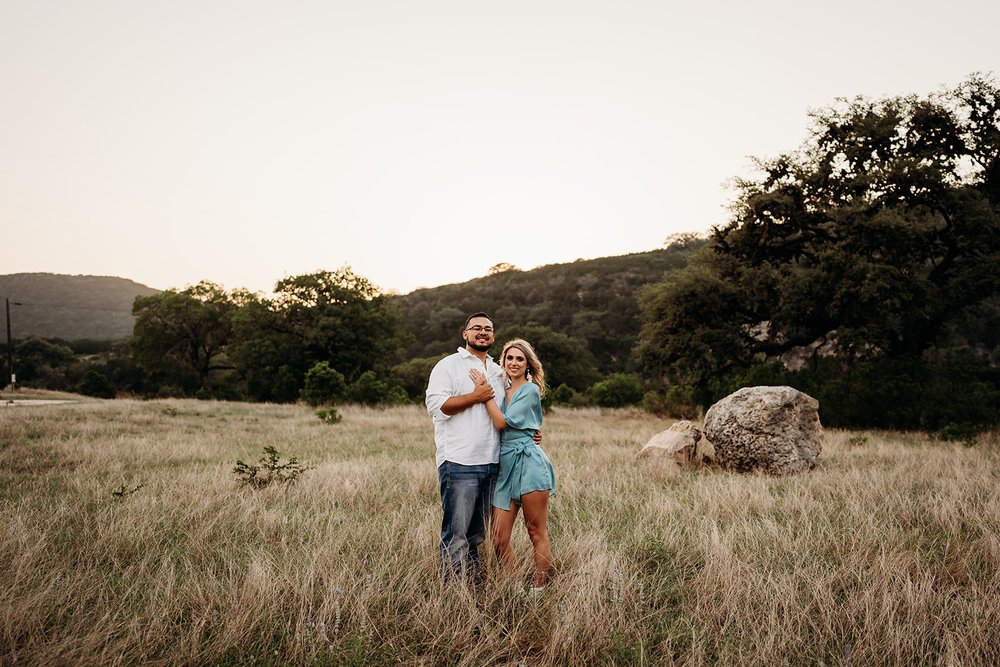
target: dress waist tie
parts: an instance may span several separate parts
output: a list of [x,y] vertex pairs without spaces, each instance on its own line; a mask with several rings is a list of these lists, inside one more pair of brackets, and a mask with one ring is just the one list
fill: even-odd
[[[515,493],[518,499],[520,495],[523,466],[521,464],[521,458],[530,452],[535,446],[534,441],[530,438],[520,438],[512,444],[501,443],[502,448],[501,455],[506,454],[515,456],[515,462],[509,467],[506,477],[500,481],[501,488],[509,488]],[[509,485],[508,482],[515,481],[511,478],[516,474],[516,485]]]

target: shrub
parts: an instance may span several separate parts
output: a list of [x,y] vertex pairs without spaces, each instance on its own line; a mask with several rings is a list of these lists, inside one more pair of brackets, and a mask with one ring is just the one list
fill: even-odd
[[552,404],[561,405],[572,405],[577,398],[578,394],[576,390],[566,384],[560,384],[559,386],[547,393],[547,398],[549,398]]
[[423,400],[430,374],[436,364],[444,355],[430,357],[413,359],[409,361],[395,366],[390,370],[393,380],[401,385],[412,400]]
[[84,395],[102,398],[114,398],[117,392],[117,390],[113,383],[104,375],[97,371],[90,369],[86,373],[79,387],[79,392]]
[[848,445],[852,447],[859,447],[863,446],[867,444],[869,439],[867,435],[859,434],[853,434],[848,439]]
[[665,401],[665,395],[652,390],[644,393],[641,404],[644,411],[659,415],[666,415],[667,411]]
[[314,365],[305,375],[304,386],[301,392],[301,396],[309,405],[316,406],[326,404],[344,396],[346,386],[344,376],[338,371],[330,366],[325,360]]
[[694,396],[694,389],[687,386],[678,385],[670,387],[665,393],[649,391],[643,395],[642,404],[643,409],[654,414],[668,416],[680,419],[694,419],[698,417],[700,411],[700,407]]
[[237,475],[238,481],[249,486],[260,488],[275,482],[292,482],[312,466],[305,466],[292,457],[286,463],[280,463],[278,451],[270,445],[264,448],[265,455],[259,459],[257,465],[248,464],[238,459],[232,471]]
[[594,403],[602,407],[620,407],[637,404],[643,399],[643,390],[640,378],[634,374],[615,373],[609,376],[604,380],[594,384],[589,391],[590,396]]
[[352,384],[347,389],[348,398],[355,402],[368,405],[391,404],[399,404],[408,402],[409,398],[405,390],[395,383],[378,378],[373,371],[366,371]]
[[950,423],[946,425],[939,431],[938,436],[941,440],[950,441],[957,441],[966,446],[973,446],[976,442],[978,436],[983,429],[973,424],[966,422],[961,423]]
[[342,417],[336,408],[337,407],[330,406],[330,407],[317,411],[316,416],[325,423],[334,424],[338,423],[342,421]]
[[121,484],[118,488],[111,491],[111,495],[118,500],[123,500],[129,496],[137,492],[144,485],[139,484],[129,489],[125,484]]
[[184,389],[176,385],[166,384],[158,387],[155,394],[157,398],[183,398],[185,395]]
[[669,388],[666,393],[664,398],[668,414],[678,418],[687,419],[692,419],[697,418],[701,410],[701,407],[696,399],[694,388],[683,385],[676,385]]

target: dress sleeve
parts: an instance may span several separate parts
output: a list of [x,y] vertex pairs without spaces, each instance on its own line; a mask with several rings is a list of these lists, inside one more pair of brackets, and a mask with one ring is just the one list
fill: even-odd
[[525,387],[518,391],[504,412],[504,418],[509,428],[521,430],[538,430],[542,424],[542,411],[539,391],[537,385],[529,382]]

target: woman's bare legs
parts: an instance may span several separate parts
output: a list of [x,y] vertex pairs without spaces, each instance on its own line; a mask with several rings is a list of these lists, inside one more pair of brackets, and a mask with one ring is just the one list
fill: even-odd
[[516,557],[510,543],[513,527],[520,507],[511,500],[509,510],[505,511],[496,507],[492,507],[491,532],[491,537],[498,560],[505,571],[512,574],[516,568]]
[[[527,493],[521,496],[521,501],[526,528],[533,546],[534,572],[532,586],[537,587],[544,586],[548,579],[552,566],[552,558],[551,549],[547,532],[547,507],[549,495],[548,490]],[[510,533],[508,529],[508,538]]]

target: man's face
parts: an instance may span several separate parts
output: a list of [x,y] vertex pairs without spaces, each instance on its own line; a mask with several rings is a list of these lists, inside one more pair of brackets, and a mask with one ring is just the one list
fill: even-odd
[[469,348],[482,352],[488,351],[494,342],[494,337],[493,324],[488,318],[482,317],[477,317],[470,320],[463,334],[463,338],[466,342]]

